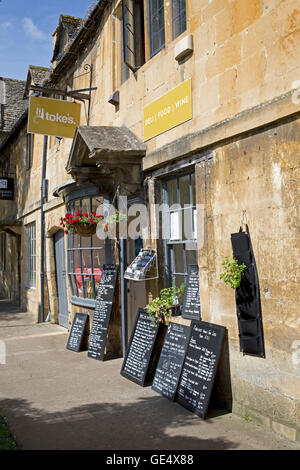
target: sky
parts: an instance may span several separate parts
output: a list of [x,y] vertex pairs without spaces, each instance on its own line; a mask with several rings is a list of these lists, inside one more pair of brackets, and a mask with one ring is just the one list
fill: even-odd
[[53,49],[53,41],[52,34],[57,27],[60,14],[66,14],[78,17],[85,17],[90,5],[93,6],[95,2],[91,0],[0,0],[0,76],[8,78],[14,78],[22,80],[26,80],[29,65],[33,65],[50,67]]

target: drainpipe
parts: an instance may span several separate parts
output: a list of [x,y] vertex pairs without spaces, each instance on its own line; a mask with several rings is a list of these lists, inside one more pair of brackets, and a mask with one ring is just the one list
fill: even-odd
[[41,239],[40,262],[40,279],[41,299],[40,297],[41,303],[41,319],[40,317],[41,323],[45,321],[44,289],[45,271],[45,234],[44,211],[44,200],[46,193],[46,182],[45,178],[46,174],[47,147],[48,143],[48,136],[44,135],[43,154],[42,164],[41,185]]
[[126,355],[128,344],[128,334],[127,301],[127,281],[124,277],[124,274],[127,267],[127,240],[123,237],[119,239],[120,245],[120,273],[121,295],[121,308],[122,340],[122,349],[123,357],[127,356]]

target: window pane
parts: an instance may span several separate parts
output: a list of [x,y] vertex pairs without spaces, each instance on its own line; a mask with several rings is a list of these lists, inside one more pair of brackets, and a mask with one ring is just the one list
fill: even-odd
[[184,254],[183,245],[181,244],[177,244],[173,245],[173,257],[174,269],[174,273],[178,273],[182,274],[185,273],[184,258]]
[[26,287],[31,288],[36,286],[36,243],[35,222],[26,226]]
[[186,260],[187,266],[190,265],[197,265],[197,251],[195,250],[190,250],[186,249]]
[[177,193],[177,179],[172,179],[167,182],[167,202],[169,205],[170,206],[178,202]]
[[192,204],[195,205],[196,205],[196,201],[195,184],[195,175],[194,172],[191,176],[192,193]]
[[165,42],[164,19],[164,0],[149,0],[149,8],[150,16],[149,20],[150,26],[150,52],[151,58],[155,54],[164,46]]
[[173,39],[174,39],[186,30],[186,0],[173,0],[172,5],[172,12],[173,34]]
[[179,178],[180,199],[181,208],[182,207],[184,207],[184,205],[189,205],[191,204],[190,197],[190,175],[186,175]]

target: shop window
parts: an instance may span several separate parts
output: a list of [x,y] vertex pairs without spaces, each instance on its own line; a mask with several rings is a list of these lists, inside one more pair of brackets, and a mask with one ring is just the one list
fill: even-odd
[[145,51],[144,28],[144,9],[142,0],[122,0],[123,45],[124,63],[134,72],[145,63]]
[[34,139],[34,134],[30,134],[29,132],[26,137],[26,169],[28,170],[31,168],[32,164],[33,153]]
[[26,288],[36,288],[36,228],[35,223],[32,223],[25,226],[26,236]]
[[160,51],[165,45],[165,37],[164,14],[164,0],[149,0],[149,24],[150,46],[150,57],[152,57]]
[[167,238],[165,241],[165,257],[167,284],[179,286],[187,280],[188,269],[188,265],[193,264],[197,264],[196,223],[195,181],[195,173],[191,173],[178,176],[164,181],[163,188],[163,198],[167,213],[165,218],[168,222]]
[[172,3],[172,21],[173,39],[174,39],[184,32],[186,29],[186,0],[173,0]]
[[1,271],[5,272],[6,270],[6,233],[1,233],[0,236],[0,261]]
[[[101,278],[102,270],[106,260],[105,256],[106,252],[105,245],[105,241],[98,238],[96,234],[91,237],[82,237],[75,233],[68,235],[68,274],[72,295],[72,299],[76,304],[76,298],[81,305],[89,305],[91,300],[94,301],[96,297],[98,288]],[[68,204],[68,211],[74,213],[79,209],[84,213],[89,213],[92,211],[97,211],[98,206],[102,202],[100,198],[85,198],[79,200],[73,201]]]

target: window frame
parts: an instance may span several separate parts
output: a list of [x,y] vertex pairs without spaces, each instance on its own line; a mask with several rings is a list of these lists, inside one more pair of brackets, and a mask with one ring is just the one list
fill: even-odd
[[[195,251],[195,263],[198,263],[197,242],[197,236],[195,223],[193,215],[196,210],[195,189],[195,173],[194,168],[166,178],[162,180],[163,203],[167,205],[169,200],[168,196],[167,183],[172,180],[177,180],[177,200],[176,204],[181,204],[180,195],[180,183],[179,181],[181,177],[189,176],[189,200],[190,204],[186,207],[178,210],[182,211],[191,209],[191,227],[193,227],[194,238],[187,240],[182,239],[177,241],[170,239],[165,239],[164,242],[165,264],[165,273],[166,283],[168,287],[174,285],[176,276],[182,276],[185,283],[187,280],[188,272],[187,253],[187,245],[195,244],[195,249],[189,250],[188,251]],[[174,247],[182,245],[183,251],[183,256],[184,272],[182,273],[175,271]],[[168,220],[165,213],[164,219]],[[194,190],[193,186],[194,183]]]
[[134,74],[145,62],[145,36],[144,21],[145,21],[144,14],[144,4],[143,0],[122,0],[122,24],[123,46],[123,61],[132,71]]
[[33,156],[34,142],[34,134],[30,133],[27,133],[26,136],[26,169],[27,171],[31,169],[32,165]]
[[[110,262],[111,252],[110,242],[106,239],[105,239],[103,247],[93,245],[93,236],[84,238],[89,240],[89,247],[82,247],[82,237],[78,235],[80,247],[74,247],[75,235],[73,234],[68,234],[67,239],[67,272],[71,295],[71,303],[82,307],[95,308],[96,296],[97,296],[96,285],[96,277],[100,274],[94,272],[94,261],[93,250],[100,250],[104,249],[105,262],[103,264]],[[90,254],[92,273],[87,273],[91,276],[92,284],[91,288],[93,294],[93,298],[87,296],[86,287],[86,283],[85,276],[88,274],[84,271],[82,252],[87,249]],[[84,200],[89,200],[90,213],[93,209],[92,208],[93,200],[102,197],[94,194],[90,195],[82,195],[68,200],[67,205],[67,212],[74,212],[76,203],[79,203],[80,210],[82,210],[82,205]],[[76,272],[75,261],[75,251],[79,252],[80,268],[80,272]],[[79,295],[78,284],[75,276],[81,276],[83,297]]]
[[[158,53],[165,47],[166,41],[165,20],[164,4],[164,0],[157,0],[161,2],[161,6],[159,7],[157,12],[153,12],[152,9],[152,1],[154,0],[148,0],[148,7],[149,19],[148,17],[149,25],[149,45],[150,59],[156,55]],[[163,38],[162,42],[158,48],[154,50],[153,45],[154,36],[153,35],[153,19],[155,15],[160,13],[160,11],[162,11],[163,17],[163,28],[159,30],[160,31],[154,34],[159,35],[157,34],[162,33]]]
[[26,241],[26,272],[25,287],[28,289],[36,289],[36,226],[35,222],[31,222],[25,226],[26,233],[25,237]]
[[[186,7],[186,0],[173,0],[172,3],[172,36],[173,40],[180,36],[183,32],[185,32],[187,28]],[[175,17],[174,13],[175,3],[175,2],[179,2],[179,14]],[[180,27],[179,31],[176,35],[175,28],[175,24],[179,19]],[[183,14],[184,16],[184,29],[181,29],[182,25],[181,22],[182,24]],[[182,3],[180,2],[184,2],[184,8],[181,7]]]

